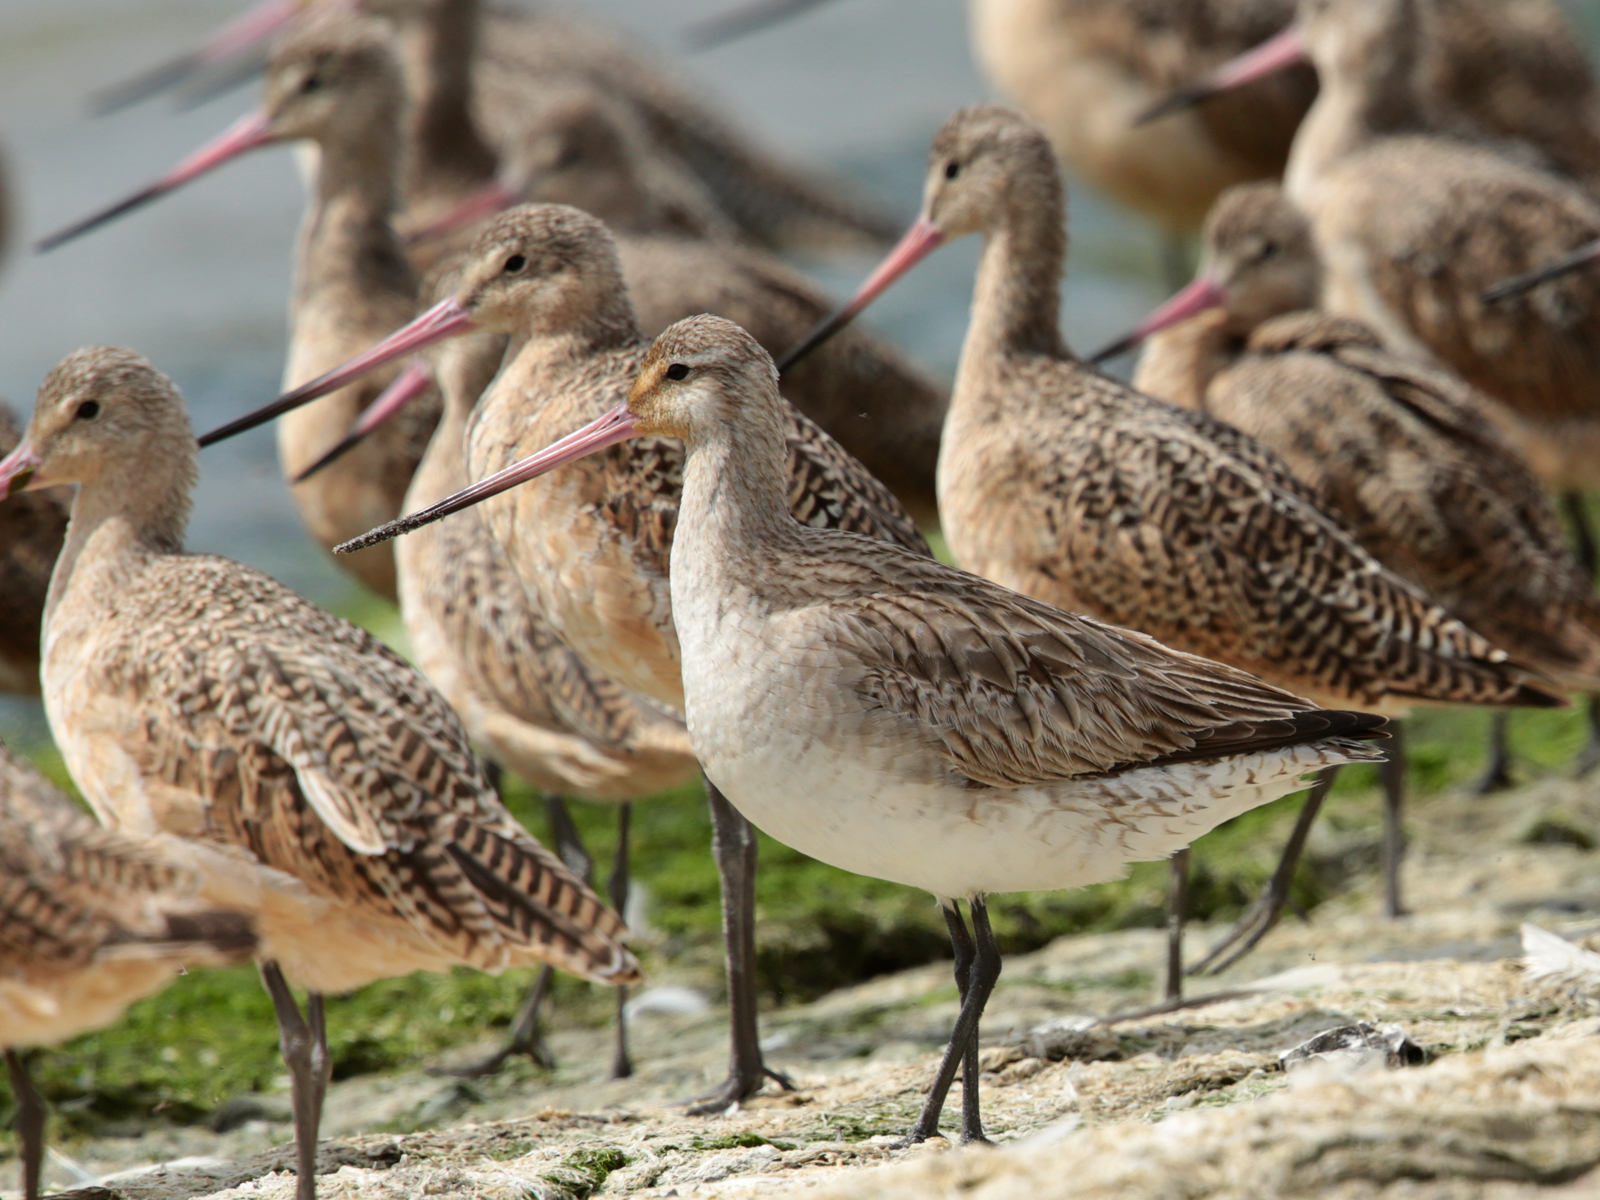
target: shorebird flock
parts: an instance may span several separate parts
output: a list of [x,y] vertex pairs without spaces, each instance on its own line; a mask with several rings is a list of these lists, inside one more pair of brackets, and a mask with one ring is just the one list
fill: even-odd
[[[57,747],[98,824],[0,747],[0,1035],[19,1112],[25,1193],[37,1194],[45,1115],[18,1051],[103,1026],[188,966],[254,959],[275,1007],[292,1093],[299,1200],[315,1197],[320,1116],[330,1076],[323,996],[417,970],[541,968],[505,1048],[472,1071],[539,1049],[539,1012],[556,968],[618,989],[613,1076],[633,1071],[621,1001],[641,972],[627,945],[631,804],[703,774],[721,883],[731,1032],[729,1075],[690,1111],[718,1113],[788,1079],[762,1056],[755,977],[755,828],[827,864],[930,892],[950,932],[961,1010],[910,1142],[938,1136],[947,1092],[961,1079],[960,1139],[983,1142],[978,1027],[1002,967],[987,897],[1110,881],[1134,862],[1172,860],[1168,995],[1181,994],[1188,846],[1242,811],[1311,788],[1267,891],[1194,969],[1220,969],[1270,933],[1332,775],[1348,763],[1379,762],[1385,797],[1385,912],[1403,915],[1403,716],[1419,704],[1485,705],[1496,713],[1485,790],[1508,782],[1507,709],[1600,696],[1600,601],[1582,497],[1600,471],[1600,95],[1576,35],[1552,0],[971,0],[974,52],[1007,102],[960,110],[933,137],[918,217],[903,237],[871,203],[756,146],[655,54],[579,14],[451,0],[273,0],[190,52],[96,98],[105,107],[261,72],[260,107],[150,185],[42,239],[46,252],[262,146],[301,141],[317,149],[295,261],[282,396],[197,438],[177,387],[134,349],[76,349],[43,379],[28,426],[0,423],[0,688],[41,693]],[[183,548],[203,447],[268,421],[304,527],[356,580],[399,606],[416,664],[250,567]],[[1139,327],[1089,359],[1073,353],[1059,320],[1069,221],[1062,163],[1180,240],[1201,235],[1199,274]],[[939,246],[972,234],[984,243],[953,389],[853,318]],[[887,250],[883,264],[839,307],[783,256]],[[620,847],[603,894],[566,804],[574,798],[616,807]],[[497,794],[508,771],[546,795],[554,852],[517,824]],[[1143,345],[1131,386],[1095,366]],[[1591,744],[1578,769],[1600,763],[1600,704],[1590,699]],[[955,562],[935,560],[923,533],[938,528]],[[734,11],[707,38],[760,24]]]

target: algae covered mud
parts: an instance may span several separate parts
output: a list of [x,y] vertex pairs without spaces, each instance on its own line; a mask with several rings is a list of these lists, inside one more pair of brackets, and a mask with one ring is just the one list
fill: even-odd
[[[560,1065],[548,1074],[520,1064],[499,1079],[466,1083],[430,1074],[425,1067],[469,1058],[474,1046],[420,1048],[403,1066],[378,1062],[392,1032],[376,1020],[337,1051],[350,1070],[330,1094],[321,1184],[335,1195],[524,1197],[817,1195],[830,1197],[1301,1196],[1483,1197],[1588,1194],[1600,1183],[1600,1116],[1592,1083],[1600,1069],[1600,980],[1582,974],[1539,981],[1523,967],[1519,927],[1524,921],[1579,940],[1600,930],[1600,797],[1582,785],[1549,781],[1486,800],[1448,792],[1420,806],[1409,884],[1415,915],[1393,924],[1378,913],[1371,793],[1348,793],[1313,840],[1314,861],[1356,863],[1355,874],[1305,922],[1287,924],[1227,977],[1194,983],[1193,993],[1228,998],[1166,1014],[1141,1016],[1164,938],[1153,928],[1084,935],[1008,960],[984,1041],[983,1062],[998,1150],[898,1149],[957,1003],[947,964],[937,961],[777,1009],[764,1026],[773,1059],[794,1075],[798,1091],[762,1097],[723,1119],[684,1119],[681,1101],[711,1083],[725,1064],[724,1017],[685,998],[715,985],[714,949],[659,963],[636,1021],[638,1078],[606,1083],[605,999],[569,992],[551,1040]],[[65,1188],[89,1176],[128,1200],[290,1195],[287,1096],[273,1075],[185,1121],[148,1113],[71,1126],[80,1134],[62,1144],[82,1175],[55,1161],[47,1178]],[[1360,1022],[1404,1032],[1405,1052],[1337,1055],[1286,1072],[1281,1053]],[[418,996],[368,996],[424,1028],[442,1016]],[[228,1045],[211,1044],[212,1066],[224,1074]],[[471,1002],[439,991],[433,1004]]]

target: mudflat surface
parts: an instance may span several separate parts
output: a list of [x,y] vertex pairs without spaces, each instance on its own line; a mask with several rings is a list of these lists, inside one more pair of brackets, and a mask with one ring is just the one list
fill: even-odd
[[[725,1117],[686,1118],[682,1101],[717,1081],[725,1057],[723,1014],[639,1015],[633,1023],[637,1076],[608,1082],[609,1034],[603,1029],[556,1028],[557,1071],[464,1083],[419,1071],[358,1077],[333,1086],[324,1130],[322,1195],[376,1197],[788,1196],[863,1197],[1488,1197],[1600,1194],[1600,977],[1532,978],[1525,968],[1518,928],[1525,920],[1584,945],[1600,928],[1600,853],[1542,838],[1600,823],[1600,792],[1590,786],[1551,780],[1491,799],[1448,795],[1417,811],[1405,882],[1413,915],[1396,922],[1379,917],[1375,879],[1365,877],[1306,922],[1290,921],[1224,977],[1191,981],[1191,997],[1232,996],[1161,1015],[1144,1015],[1164,936],[1150,929],[1066,939],[1008,961],[983,1031],[983,1105],[994,1147],[959,1148],[946,1139],[900,1148],[955,1012],[955,986],[941,963],[891,975],[765,1016],[770,1061],[793,1076],[794,1092],[772,1090]],[[57,1187],[93,1177],[99,1200],[291,1197],[286,1095],[241,1099],[228,1132],[176,1126],[132,1138],[101,1137],[63,1147],[81,1175],[53,1159],[48,1180]],[[1324,1032],[1363,1023],[1404,1031],[1405,1055],[1344,1054],[1285,1071],[1279,1055]],[[1219,931],[1199,929],[1190,945],[1204,947]]]

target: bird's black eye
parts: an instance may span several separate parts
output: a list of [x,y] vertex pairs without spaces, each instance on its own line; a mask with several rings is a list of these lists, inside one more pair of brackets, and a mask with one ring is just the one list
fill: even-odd
[[302,94],[312,93],[318,91],[322,86],[323,82],[321,76],[316,73],[312,73],[305,76],[302,81],[299,89]]
[[665,370],[665,376],[669,379],[676,381],[680,381],[686,378],[689,373],[689,368],[686,364],[680,363],[673,363]]
[[75,419],[82,420],[91,420],[98,416],[100,411],[100,404],[93,400],[87,400],[80,403],[76,410]]
[[944,173],[945,179],[954,179],[960,174],[960,164],[953,160],[945,164]]
[[524,255],[518,254],[513,254],[506,259],[504,266],[505,273],[512,274],[521,272],[527,265],[527,259]]
[[1269,259],[1277,255],[1280,249],[1279,245],[1275,242],[1269,241],[1262,244],[1259,254],[1260,259],[1264,260]]

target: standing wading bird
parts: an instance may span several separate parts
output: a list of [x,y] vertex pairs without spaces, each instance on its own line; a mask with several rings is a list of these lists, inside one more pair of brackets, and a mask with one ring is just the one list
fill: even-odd
[[[1059,305],[1066,241],[1064,189],[1047,140],[1028,120],[1004,108],[983,106],[959,112],[934,138],[921,218],[848,304],[787,358],[791,361],[850,318],[942,242],[976,232],[984,237],[970,320],[942,444],[938,492],[945,534],[955,559],[979,574],[1059,607],[1139,630],[1177,649],[1217,659],[1323,703],[1398,714],[1416,701],[1557,706],[1566,702],[1530,680],[1538,677],[1375,560],[1273,451],[1221,421],[1146,397],[1077,360],[1060,336]],[[1403,758],[1396,747],[1384,767],[1386,909],[1398,916]],[[1179,987],[1178,941],[1186,863],[1179,857],[1173,867],[1174,931],[1168,978],[1169,994]]]
[[[464,265],[457,293],[346,366],[264,408],[267,415],[346,384],[366,371],[448,337],[475,330],[510,336],[517,348],[480,401],[467,438],[469,475],[479,478],[614,406],[636,375],[646,350],[611,237],[600,222],[575,208],[534,205],[500,214],[480,235]],[[667,565],[676,519],[683,449],[671,440],[645,440],[518,492],[484,509],[485,524],[542,616],[590,668],[681,713],[683,701],[677,637],[672,624]],[[717,1112],[761,1089],[768,1073],[758,1042],[754,960],[754,886],[757,846],[753,831],[713,785],[707,787],[723,896],[732,1041],[730,1075],[695,1111]],[[788,428],[790,511],[805,524],[845,529],[928,554],[926,543],[892,494],[815,424],[791,410]]]
[[[618,803],[619,837],[608,893],[615,912],[625,913],[629,886],[631,800],[684,785],[699,772],[685,729],[678,717],[587,668],[542,619],[477,513],[468,513],[396,543],[400,607],[414,660],[455,709],[471,736],[493,762],[508,768],[545,794],[558,854],[581,876],[591,866],[563,798]],[[422,509],[466,486],[466,432],[474,406],[502,362],[506,339],[491,333],[449,341],[436,352],[431,372],[416,359],[363,418],[365,428],[379,423],[437,375],[444,411],[406,496],[404,511]],[[547,1059],[538,1036],[538,1017],[553,971],[543,967],[500,1052],[454,1073],[478,1075],[493,1071],[513,1052]],[[613,1078],[632,1074],[625,1024],[626,986],[618,986]]]
[[0,744],[0,1040],[16,1105],[25,1200],[38,1197],[47,1112],[18,1050],[58,1042],[113,1023],[128,1005],[165,987],[188,966],[225,964],[250,958],[257,946],[249,917],[196,902],[201,880],[174,839],[136,838],[98,827],[34,770]]
[[[197,449],[182,398],[169,380],[132,351],[93,347],[70,354],[44,379],[24,441],[0,464],[0,493],[56,483],[78,483],[68,536],[51,583],[43,672],[46,709],[56,742],[89,803],[108,827],[174,835],[205,871],[203,899],[256,917],[262,978],[274,1002],[292,1087],[300,1200],[315,1196],[317,1130],[330,1072],[322,996],[419,970],[445,971],[461,964],[492,972],[549,962],[594,981],[615,984],[638,978],[637,963],[621,943],[623,924],[578,878],[521,829],[492,790],[455,715],[422,675],[372,637],[241,563],[182,551],[198,467]],[[304,1015],[289,988],[293,982],[309,991]]]
[[[41,628],[51,572],[63,542],[71,500],[70,491],[64,488],[33,493],[0,505],[0,692],[36,694],[39,690]],[[10,407],[0,401],[0,454],[9,453],[20,439],[21,430]]]
[[[947,1089],[964,1066],[962,1139],[984,1142],[979,1103],[978,1022],[1001,968],[985,898],[995,892],[1075,886],[1117,878],[1130,862],[1165,857],[1233,815],[1303,787],[1306,773],[1380,756],[1356,739],[1380,736],[1381,716],[1324,710],[1238,670],[1167,648],[1142,635],[1059,610],[899,546],[794,521],[785,451],[786,422],[772,361],[748,334],[723,319],[698,316],[671,327],[653,345],[627,400],[561,441],[440,507],[449,510],[630,438],[682,438],[686,446],[680,525],[672,547],[671,594],[683,650],[683,685],[690,736],[710,779],[773,837],[836,867],[928,890],[939,900],[952,938],[962,1011],[910,1141],[934,1137]],[[957,907],[963,900],[973,919],[970,935]]]
[[[1484,303],[1482,291],[1600,237],[1600,203],[1576,181],[1532,166],[1501,143],[1437,116],[1438,104],[1417,79],[1430,9],[1420,0],[1303,0],[1285,42],[1310,56],[1322,88],[1296,139],[1284,183],[1288,198],[1307,215],[1324,269],[1322,308],[1364,321],[1396,352],[1444,364],[1501,405],[1494,414],[1578,526],[1580,557],[1592,575],[1595,561],[1579,492],[1600,482],[1600,278],[1569,275],[1510,303]],[[1600,706],[1590,703],[1590,739],[1581,760],[1586,770],[1600,761]],[[1581,107],[1548,109],[1551,121]],[[1600,191],[1600,167],[1584,176]]]
[[[1194,283],[1165,304],[1110,352],[1145,341],[1134,385],[1142,392],[1221,419],[1270,447],[1346,524],[1365,549],[1490,640],[1565,690],[1600,691],[1600,596],[1567,545],[1560,521],[1537,478],[1485,415],[1488,402],[1450,373],[1395,356],[1359,321],[1315,312],[1321,273],[1306,222],[1275,184],[1249,184],[1227,191],[1207,221],[1201,270]],[[1261,903],[1240,927],[1258,937],[1277,920],[1304,837],[1293,837]],[[1510,781],[1504,710],[1497,710],[1488,768],[1478,787],[1485,791]]]
[[[391,222],[400,149],[395,115],[403,101],[401,82],[385,30],[374,22],[336,13],[298,25],[275,49],[269,64],[262,107],[149,187],[43,241],[41,247],[55,247],[252,149],[294,140],[311,140],[320,147],[316,179],[297,243],[284,387],[293,387],[323,373],[409,318],[416,311],[418,282]],[[305,526],[326,549],[397,513],[438,416],[436,392],[329,469],[303,480],[304,470],[334,444],[389,380],[382,375],[289,415],[278,427],[279,460]],[[397,598],[393,553],[382,551],[341,560],[369,589],[390,600]]]

